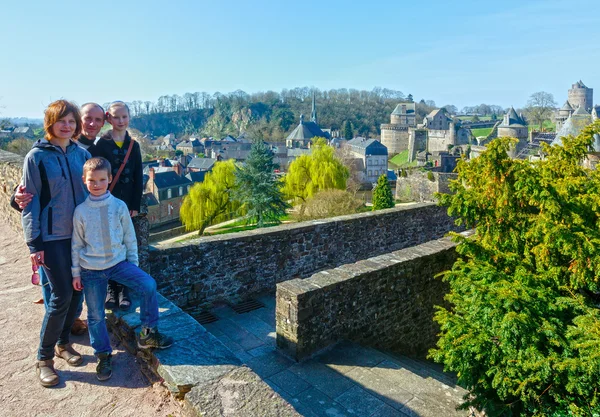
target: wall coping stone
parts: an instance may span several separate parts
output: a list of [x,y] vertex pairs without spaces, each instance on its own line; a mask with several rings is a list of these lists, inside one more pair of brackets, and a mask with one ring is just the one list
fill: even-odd
[[151,379],[161,378],[173,396],[183,401],[183,409],[192,415],[213,416],[230,416],[267,417],[271,416],[296,417],[301,416],[253,371],[242,363],[231,351],[194,319],[160,294],[158,294],[159,308],[159,328],[161,332],[174,338],[175,343],[168,350],[138,349],[136,336],[141,329],[139,310],[139,300],[134,297],[131,310],[127,312],[107,310],[107,321],[112,331],[121,341],[127,350],[141,359],[142,370]]
[[268,236],[272,234],[277,234],[283,231],[287,231],[291,234],[301,234],[307,231],[318,229],[320,225],[337,223],[341,224],[346,221],[376,216],[383,216],[397,212],[404,211],[412,211],[419,210],[425,207],[438,206],[433,202],[425,202],[421,203],[416,203],[409,206],[402,206],[380,210],[340,216],[324,219],[290,223],[277,226],[225,234],[209,236],[204,236],[180,242],[174,242],[162,245],[159,249],[150,246],[150,251],[165,251],[178,248],[215,242],[225,242],[230,241],[241,242],[254,240],[256,236]]

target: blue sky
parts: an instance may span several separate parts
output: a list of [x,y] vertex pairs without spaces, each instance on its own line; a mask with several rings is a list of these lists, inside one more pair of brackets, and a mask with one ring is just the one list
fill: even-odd
[[600,4],[595,0],[497,1],[394,1],[372,0],[361,2],[330,0],[293,2],[284,0],[226,1],[72,1],[54,2],[32,0],[25,2],[11,1],[2,5],[2,23],[0,27],[0,116],[42,117],[44,107],[54,99],[65,98],[81,103],[88,101],[106,102],[114,100],[156,100],[160,95],[200,91],[225,93],[240,89],[251,92],[310,86],[321,89],[342,88],[371,89],[376,86],[399,90],[414,97],[434,100],[438,105],[453,104],[460,107],[482,103],[519,107],[525,104],[530,94],[537,91],[550,91],[560,105],[565,101],[568,88],[579,79],[597,91],[595,102],[600,103],[600,50],[598,43]]

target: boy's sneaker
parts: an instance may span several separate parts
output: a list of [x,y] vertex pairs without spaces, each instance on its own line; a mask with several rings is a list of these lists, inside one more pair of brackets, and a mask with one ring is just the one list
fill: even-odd
[[98,363],[96,369],[96,375],[98,380],[103,381],[108,380],[112,375],[112,368],[111,361],[112,355],[109,353],[99,353],[98,356]]
[[105,308],[108,309],[113,310],[117,307],[118,297],[118,290],[116,287],[116,285],[111,282],[110,282],[107,287],[107,294],[105,302]]
[[148,348],[153,348],[164,349],[170,347],[173,343],[173,339],[170,337],[163,334],[159,333],[157,329],[142,329],[139,335],[138,342],[138,347],[143,349]]

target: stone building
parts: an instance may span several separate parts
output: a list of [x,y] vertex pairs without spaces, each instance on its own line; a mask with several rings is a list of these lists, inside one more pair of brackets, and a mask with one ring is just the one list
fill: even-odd
[[511,106],[508,112],[504,115],[503,120],[498,126],[498,132],[497,137],[510,137],[517,138],[519,141],[515,148],[510,153],[511,157],[515,157],[521,150],[527,146],[529,137],[527,123],[523,116],[516,113],[515,109]]
[[586,87],[580,79],[577,83],[573,84],[571,89],[568,90],[568,102],[573,109],[574,110],[581,107],[588,112],[592,112],[593,102],[593,89]]
[[148,204],[148,219],[150,223],[150,227],[154,227],[163,224],[179,220],[179,215],[184,196],[188,194],[192,183],[188,178],[178,175],[175,171],[162,172],[156,173],[154,168],[149,168],[149,177],[145,188],[144,195]]
[[408,149],[409,137],[409,128],[416,128],[416,106],[414,102],[403,102],[398,104],[392,113],[389,124],[381,124],[381,142],[388,150],[390,154],[394,154],[399,153]]
[[311,147],[313,137],[322,137],[326,139],[330,139],[330,134],[324,131],[319,127],[316,108],[316,98],[313,92],[311,119],[308,123],[304,121],[304,115],[301,113],[299,125],[290,133],[286,139],[286,148],[300,148],[307,149]]
[[200,142],[197,138],[190,138],[190,140],[183,141],[176,145],[176,150],[181,150],[184,155],[191,155],[199,153],[204,152],[204,148]]
[[572,115],[575,110],[570,104],[568,100],[565,103],[557,113],[555,116],[556,129],[557,133],[562,127],[565,121]]
[[383,144],[376,140],[358,137],[345,143],[344,146],[357,161],[354,165],[359,171],[359,180],[364,183],[375,183],[380,175],[387,175],[388,163],[388,150]]

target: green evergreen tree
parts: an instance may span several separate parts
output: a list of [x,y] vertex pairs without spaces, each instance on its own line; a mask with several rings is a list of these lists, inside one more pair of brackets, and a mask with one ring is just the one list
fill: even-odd
[[391,208],[395,206],[394,200],[390,185],[386,175],[381,175],[378,179],[377,184],[373,192],[373,210],[378,210],[382,209]]
[[236,188],[233,194],[234,198],[242,203],[241,207],[249,221],[256,221],[258,227],[264,227],[266,223],[276,224],[280,223],[280,218],[285,215],[288,205],[285,201],[278,181],[275,176],[276,165],[273,160],[273,154],[262,140],[256,140],[252,145],[249,156],[244,165],[236,169]]
[[344,125],[344,137],[346,140],[350,140],[353,139],[354,135],[352,125],[352,123],[348,120],[347,119]]
[[439,194],[441,204],[449,207],[449,214],[456,217],[458,223],[477,230],[472,238],[455,235],[461,259],[443,276],[451,288],[446,298],[451,308],[439,307],[435,317],[441,328],[440,339],[430,356],[458,375],[459,383],[471,391],[467,404],[486,411],[488,416],[600,416],[600,311],[598,302],[600,261],[600,172],[582,165],[594,140],[594,134],[600,134],[600,121],[584,129],[580,137],[563,137],[563,146],[543,146],[544,159],[536,162],[510,159],[507,154],[516,139],[504,138],[493,140],[478,158],[458,162],[458,179],[450,184],[453,195]]

